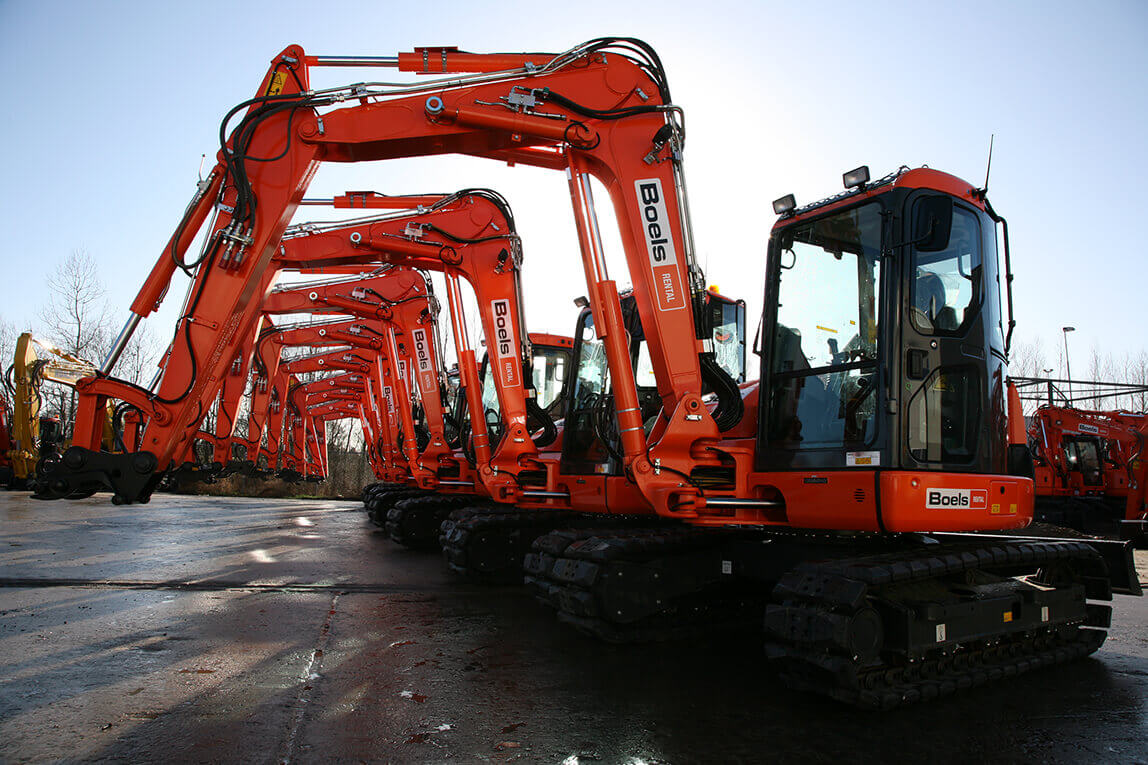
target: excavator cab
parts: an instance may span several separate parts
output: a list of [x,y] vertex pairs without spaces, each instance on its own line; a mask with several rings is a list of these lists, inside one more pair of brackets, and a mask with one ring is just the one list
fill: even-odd
[[844,193],[797,210],[791,196],[774,204],[781,216],[770,238],[766,285],[757,464],[758,470],[880,468],[990,474],[1006,474],[1005,342],[996,246],[996,220],[982,194],[954,176],[927,169],[901,170],[873,183],[855,181]]
[[[567,375],[571,367],[572,340],[565,336],[540,333],[530,333],[532,353],[531,369],[533,389],[538,406],[553,423],[562,419],[566,411],[566,389]],[[500,442],[503,427],[498,395],[493,375],[489,374],[489,354],[484,354],[480,367],[479,374],[482,385],[482,398],[485,416],[492,443]],[[537,417],[529,417],[528,425],[532,433],[546,426],[545,422],[536,422]],[[465,398],[461,402],[463,417],[465,417]]]
[[1062,440],[1066,467],[1068,472],[1063,478],[1064,488],[1076,490],[1081,493],[1099,493],[1104,489],[1103,453],[1100,439],[1094,436],[1066,436]]
[[39,421],[39,456],[43,457],[58,453],[61,446],[67,441],[60,418],[51,416],[40,416]]
[[[587,307],[582,310],[578,320],[574,349],[575,373],[572,378],[564,429],[562,468],[564,473],[620,475],[622,468],[620,440],[604,343],[596,335],[592,311]],[[745,382],[746,376],[745,356],[746,344],[744,301],[729,299],[711,288],[704,293],[701,314],[704,334],[710,342],[718,366],[735,383]],[[621,310],[630,345],[630,353],[645,432],[649,435],[663,407],[635,299],[631,292],[620,295]],[[711,394],[707,385],[702,394]]]
[[532,376],[537,403],[554,421],[561,420],[565,415],[567,403],[565,393],[566,384],[571,363],[573,340],[568,337],[550,334],[539,334],[531,333],[531,341],[533,349],[532,364]]
[[444,435],[448,443],[453,446],[459,442],[461,423],[461,417],[465,417],[465,395],[461,388],[459,370],[456,364],[445,374],[445,383],[440,385],[440,396],[443,402],[444,414]]

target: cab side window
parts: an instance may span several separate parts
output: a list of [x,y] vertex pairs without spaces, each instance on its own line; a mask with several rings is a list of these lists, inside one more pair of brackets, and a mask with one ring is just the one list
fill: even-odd
[[915,250],[913,255],[915,279],[913,284],[911,317],[916,329],[924,334],[945,335],[958,335],[964,333],[979,309],[981,302],[983,272],[978,221],[973,213],[958,207],[954,210],[951,233],[947,249],[937,252],[920,252]]

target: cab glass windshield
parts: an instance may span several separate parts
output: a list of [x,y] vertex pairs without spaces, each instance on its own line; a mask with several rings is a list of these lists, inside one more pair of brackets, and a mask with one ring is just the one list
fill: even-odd
[[776,273],[778,305],[772,352],[769,438],[775,445],[786,448],[829,448],[872,443],[876,434],[876,371],[878,355],[882,217],[879,203],[870,203],[799,225],[778,233],[779,268]]

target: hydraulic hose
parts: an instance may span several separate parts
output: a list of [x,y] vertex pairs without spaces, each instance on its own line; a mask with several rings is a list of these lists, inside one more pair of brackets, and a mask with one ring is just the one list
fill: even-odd
[[708,352],[699,354],[700,367],[703,380],[717,396],[717,406],[713,413],[713,417],[720,431],[725,432],[736,426],[742,419],[744,412],[744,406],[739,388],[735,380],[717,362],[714,353]]
[[558,434],[557,427],[547,411],[540,406],[535,397],[528,397],[526,401],[527,420],[528,426],[531,430],[542,428],[544,432],[533,440],[536,447],[543,448],[553,443],[557,438]]

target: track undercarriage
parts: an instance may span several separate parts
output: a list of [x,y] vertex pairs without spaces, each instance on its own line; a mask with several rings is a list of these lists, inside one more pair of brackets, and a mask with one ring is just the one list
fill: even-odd
[[[449,568],[473,580],[492,584],[524,580],[537,598],[556,610],[561,621],[606,642],[627,643],[693,638],[738,631],[763,631],[765,655],[790,687],[866,708],[887,709],[926,700],[1093,653],[1103,644],[1109,623],[1112,588],[1105,559],[1086,542],[996,538],[971,540],[950,535],[882,535],[766,530],[758,528],[704,529],[632,516],[609,516],[498,506],[471,498],[437,496],[406,487],[388,486],[367,491],[365,500],[373,515],[382,512],[392,537],[410,547],[423,547],[434,517],[443,518],[438,538]],[[420,529],[417,545],[391,529],[400,520]]]
[[561,620],[608,642],[637,642],[696,637],[729,630],[764,628],[766,656],[790,686],[862,707],[886,709],[932,698],[1093,653],[1105,642],[1112,595],[1104,559],[1085,542],[1029,540],[941,543],[924,536],[841,536],[748,530],[715,531],[676,526],[645,527],[561,529],[538,537],[524,563],[527,582],[538,598],[556,609]]

